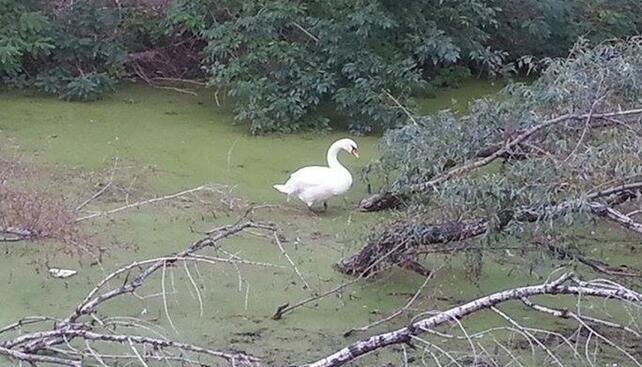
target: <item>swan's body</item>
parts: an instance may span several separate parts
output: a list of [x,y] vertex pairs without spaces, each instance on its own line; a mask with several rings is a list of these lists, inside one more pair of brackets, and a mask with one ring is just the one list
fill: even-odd
[[341,139],[332,144],[328,150],[327,155],[327,160],[328,166],[310,166],[302,168],[293,173],[285,184],[272,186],[277,190],[287,195],[288,202],[291,197],[297,197],[305,203],[310,208],[317,202],[323,201],[325,207],[325,200],[331,197],[340,195],[348,191],[352,183],[352,174],[338,161],[337,156],[341,150],[345,150],[358,157],[358,152],[356,143],[350,139]]

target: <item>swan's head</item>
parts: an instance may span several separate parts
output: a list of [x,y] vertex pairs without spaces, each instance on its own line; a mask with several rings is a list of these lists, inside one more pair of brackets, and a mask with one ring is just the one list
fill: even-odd
[[334,143],[334,145],[336,145],[340,148],[348,152],[353,155],[357,158],[359,158],[358,149],[357,144],[352,139],[344,138],[345,139],[341,139]]

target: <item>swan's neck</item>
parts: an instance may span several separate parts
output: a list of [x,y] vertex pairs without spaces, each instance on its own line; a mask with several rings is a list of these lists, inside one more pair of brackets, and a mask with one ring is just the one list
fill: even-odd
[[341,149],[336,143],[332,145],[331,145],[327,153],[327,162],[329,167],[332,168],[336,168],[345,169],[345,167],[338,161],[337,157]]

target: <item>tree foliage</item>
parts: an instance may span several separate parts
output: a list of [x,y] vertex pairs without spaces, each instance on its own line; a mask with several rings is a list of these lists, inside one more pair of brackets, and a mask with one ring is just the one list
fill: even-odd
[[580,36],[594,43],[599,43],[608,39],[627,37],[642,33],[642,3],[636,0],[573,0],[569,1],[549,0],[538,1],[524,0],[499,0],[496,5],[501,9],[497,18],[497,30],[493,33],[492,42],[493,47],[508,51],[513,59],[528,55],[536,57],[563,57]]
[[[639,233],[642,225],[610,208],[639,197],[642,180],[642,48],[642,39],[635,38],[627,42],[606,43],[592,49],[587,42],[578,42],[567,59],[549,59],[538,81],[530,85],[516,83],[508,86],[499,98],[479,100],[471,106],[469,114],[460,117],[446,111],[434,116],[416,117],[415,123],[386,132],[381,144],[382,156],[370,169],[390,176],[391,184],[389,190],[408,204],[408,218],[383,234],[374,243],[374,247],[391,247],[405,232],[405,238],[416,238],[416,247],[452,242],[491,233],[519,235],[523,241],[531,241],[543,232],[560,234],[561,228],[584,218],[588,213],[609,218]],[[363,202],[376,208],[379,198]],[[360,261],[371,256],[362,250]],[[348,271],[353,272],[354,262],[349,262]]]
[[[502,143],[508,137],[513,136],[552,117],[568,114],[609,111],[639,106],[642,93],[642,49],[639,38],[626,43],[605,44],[593,49],[585,42],[578,43],[573,49],[569,58],[549,60],[539,79],[532,84],[514,83],[505,88],[498,98],[487,98],[476,101],[466,116],[457,116],[447,110],[434,115],[415,118],[416,123],[388,131],[382,139],[382,157],[377,164],[382,172],[397,172],[392,189],[401,189],[405,186],[426,181],[443,173],[453,166],[474,158],[487,147]],[[610,160],[616,155],[630,158],[617,160],[619,166],[629,162],[629,166],[622,167],[621,177],[640,173],[641,167],[631,160],[639,157],[640,147],[637,143],[638,136],[625,129],[589,129],[585,132],[581,125],[569,130],[566,126],[550,129],[538,144],[540,154],[520,160],[512,160],[490,176],[504,180],[507,174],[522,176],[526,181],[533,176],[533,172],[523,172],[525,168],[543,173],[548,172],[559,181],[568,182],[569,178],[562,175],[575,176],[581,171],[584,182],[591,184],[596,182],[590,178],[603,172],[601,159]],[[520,146],[521,151],[513,154],[533,154],[534,147]],[[525,181],[517,181],[516,187],[521,186]],[[576,187],[582,190],[588,187]]]
[[378,1],[349,1],[343,0],[294,2],[282,0],[171,0],[159,10],[139,2],[115,2],[100,0],[80,0],[71,2],[0,0],[0,78],[4,83],[19,87],[30,87],[71,100],[93,100],[112,90],[115,82],[124,77],[135,76],[148,82],[155,77],[189,78],[206,74],[210,86],[225,91],[233,97],[236,119],[249,125],[252,133],[281,132],[329,128],[331,118],[347,121],[350,129],[360,133],[400,126],[407,122],[403,106],[412,111],[412,97],[439,87],[453,86],[472,73],[495,75],[515,71],[512,61],[518,61],[517,66],[532,65],[536,58],[564,55],[580,35],[594,42],[613,37],[625,37],[640,33],[642,6],[637,0],[545,1],[524,0]]
[[633,1],[519,1],[400,1],[337,1],[296,3],[285,1],[233,1],[202,0],[176,2],[171,13],[178,24],[186,25],[209,42],[205,50],[204,65],[210,76],[210,85],[228,87],[230,95],[237,97],[236,119],[249,122],[254,133],[274,131],[289,132],[307,128],[327,126],[326,107],[338,112],[351,122],[350,128],[361,132],[398,126],[406,121],[398,104],[412,105],[411,96],[432,86],[444,86],[454,76],[471,68],[492,74],[511,70],[506,61],[528,55],[539,57],[563,55],[581,34],[595,41],[617,36],[630,36],[640,31],[640,5]]
[[53,41],[49,34],[50,24],[49,19],[38,11],[31,4],[8,0],[2,0],[0,3],[0,75],[9,76],[14,76],[20,73],[23,69],[23,63],[26,63],[28,58],[36,58],[40,56],[48,55],[50,51],[54,46]]
[[391,97],[403,101],[415,91],[426,87],[425,74],[479,55],[488,36],[486,29],[494,23],[495,9],[479,1],[451,1],[446,4],[432,1],[318,1],[302,3],[283,1],[220,1],[203,0],[178,2],[171,13],[178,23],[186,24],[207,40],[205,63],[212,85],[229,87],[229,93],[240,100],[236,110],[237,119],[251,122],[252,132],[282,131],[286,132],[327,125],[327,118],[311,118],[310,114],[325,103],[351,119],[353,129],[367,131],[373,128],[396,126],[402,119],[402,113]]
[[125,35],[122,31],[123,15],[118,9],[107,6],[98,0],[81,0],[53,9],[47,3],[12,0],[0,0],[0,77],[5,83],[20,87],[34,87],[46,93],[56,95],[68,100],[95,100],[113,89],[114,83],[124,75],[125,47]]

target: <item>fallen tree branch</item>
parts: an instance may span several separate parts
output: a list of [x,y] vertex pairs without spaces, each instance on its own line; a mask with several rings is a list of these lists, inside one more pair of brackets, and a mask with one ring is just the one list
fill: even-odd
[[451,179],[476,170],[489,164],[498,159],[510,154],[514,148],[518,146],[540,131],[549,127],[571,120],[584,121],[589,118],[594,120],[611,118],[621,116],[626,116],[642,114],[642,109],[631,109],[631,110],[603,113],[567,114],[550,119],[529,128],[525,130],[515,137],[504,143],[501,147],[485,157],[476,159],[451,168],[428,181],[422,183],[411,185],[401,191],[391,191],[385,192],[371,196],[362,200],[359,205],[360,210],[368,212],[382,210],[396,206],[405,201],[411,194],[419,192],[428,192],[435,187]]
[[107,216],[129,209],[133,208],[137,208],[142,206],[156,203],[177,198],[183,196],[196,192],[201,191],[216,191],[212,185],[202,185],[197,187],[185,190],[175,193],[163,196],[136,202],[109,210],[105,211],[98,212],[85,216],[76,218],[73,223],[75,223],[91,219],[98,217]]
[[[128,359],[127,355],[106,355],[97,350],[107,343],[128,345],[142,363],[148,360],[171,361],[160,352],[166,349],[224,359],[233,366],[246,366],[255,365],[260,361],[256,358],[241,352],[224,352],[170,340],[163,337],[159,338],[133,334],[118,334],[115,323],[102,321],[97,311],[104,303],[126,295],[136,295],[136,291],[155,273],[168,267],[179,261],[190,262],[225,263],[225,259],[221,259],[195,253],[206,248],[216,248],[219,241],[250,228],[260,229],[275,232],[275,227],[271,224],[263,224],[245,220],[232,225],[222,227],[177,254],[159,258],[134,262],[115,271],[108,275],[93,288],[69,316],[61,320],[44,317],[29,317],[0,329],[0,336],[16,333],[24,325],[42,323],[53,319],[54,325],[50,330],[22,331],[17,337],[0,339],[0,354],[15,360],[30,363],[47,363],[72,366],[85,365],[87,360],[93,360],[99,363],[104,359]],[[73,339],[82,339],[88,346],[86,350],[69,346]],[[150,346],[154,352],[150,354],[139,354],[133,345]],[[265,265],[235,258],[228,261],[240,264]],[[134,323],[133,326],[149,331],[149,328]],[[121,284],[107,288],[110,282],[117,282]],[[200,360],[201,365],[217,365]],[[93,347],[89,346],[90,341],[96,343]],[[174,361],[185,362],[183,358]],[[124,276],[124,282],[118,279]]]
[[623,214],[617,210],[604,204],[600,203],[591,203],[592,210],[595,214],[605,218],[622,226],[627,229],[635,232],[642,235],[642,223],[636,222],[630,217]]
[[29,230],[20,228],[12,227],[0,227],[0,242],[13,242],[17,241],[28,240],[37,237],[34,233]]
[[542,239],[536,239],[534,242],[539,246],[544,248],[556,258],[561,259],[573,259],[587,266],[597,272],[612,276],[642,278],[642,272],[631,269],[625,266],[613,266],[603,261],[596,259],[587,257],[569,250],[563,248],[554,244],[550,241],[546,241]]
[[479,298],[464,304],[439,313],[433,316],[416,321],[405,327],[392,331],[372,336],[366,339],[357,341],[326,357],[304,365],[308,367],[337,367],[353,361],[362,356],[379,349],[396,344],[409,344],[415,336],[428,332],[480,311],[494,308],[510,300],[522,300],[529,297],[547,295],[568,295],[586,297],[593,297],[616,300],[637,305],[642,308],[642,294],[621,286],[611,286],[598,283],[588,283],[577,280],[572,273],[568,273],[553,281],[542,284],[508,289]]
[[[605,198],[607,203],[619,204],[625,201],[638,196],[642,186],[642,181],[624,184],[620,184],[597,191],[587,195],[583,200],[573,200],[553,206],[538,209],[523,207],[505,211],[499,214],[499,222],[495,223],[489,219],[481,218],[437,224],[428,223],[421,221],[399,221],[389,226],[378,236],[370,241],[359,253],[337,264],[337,268],[344,273],[353,275],[362,273],[367,269],[374,271],[380,270],[372,264],[379,263],[379,267],[391,264],[407,268],[406,264],[415,260],[423,247],[471,239],[487,233],[494,228],[501,229],[511,222],[537,222],[543,219],[559,217],[571,212],[576,212],[584,208],[585,200],[591,213],[600,217],[604,217],[630,230],[642,235],[642,224],[636,222],[606,204],[596,201]],[[621,276],[629,276],[627,272],[622,272]],[[633,272],[631,276],[637,276],[638,272]],[[385,262],[381,261],[385,253]],[[599,266],[593,269],[600,270]],[[397,247],[396,251],[390,250]]]

